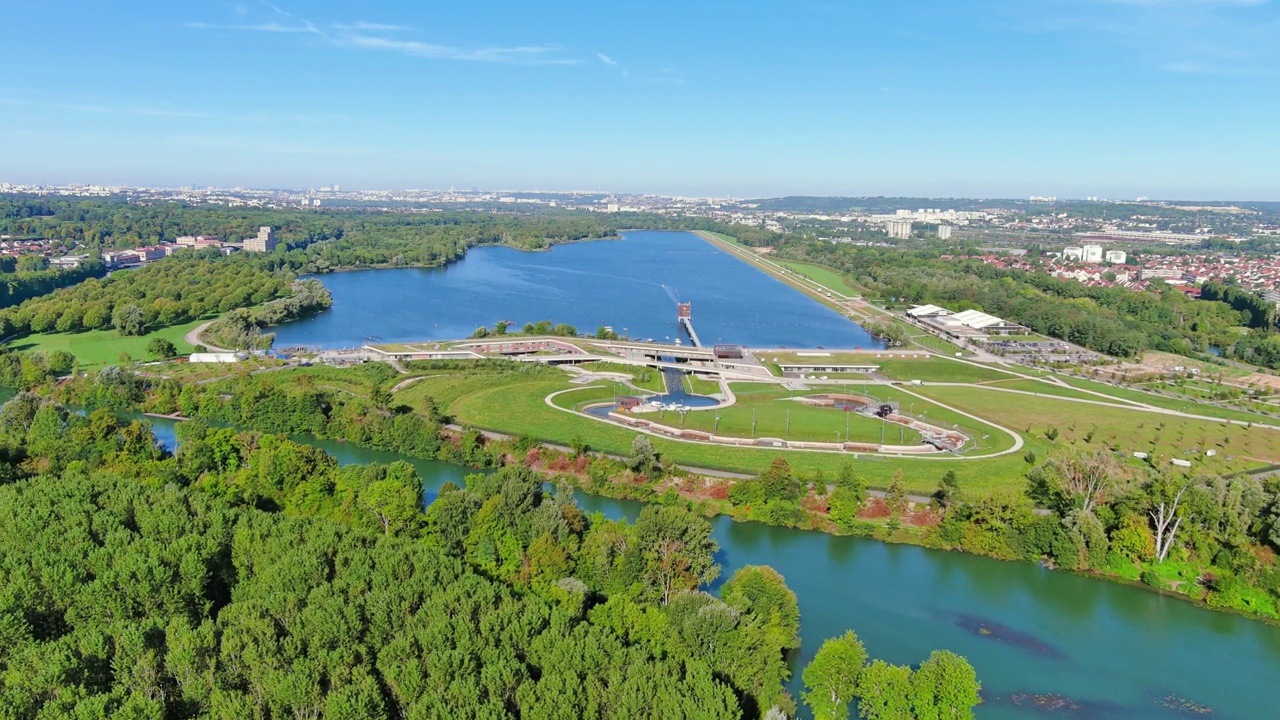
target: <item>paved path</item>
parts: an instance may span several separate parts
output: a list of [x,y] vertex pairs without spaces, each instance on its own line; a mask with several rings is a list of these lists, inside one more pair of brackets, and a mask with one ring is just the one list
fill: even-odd
[[236,352],[233,350],[227,349],[214,346],[204,341],[201,337],[202,333],[215,321],[209,321],[199,325],[184,336],[184,341],[191,346],[203,346],[207,352]]

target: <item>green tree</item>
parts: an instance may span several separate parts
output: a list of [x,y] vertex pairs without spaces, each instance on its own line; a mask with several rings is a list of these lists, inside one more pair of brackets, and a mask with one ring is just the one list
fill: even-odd
[[635,542],[644,563],[644,576],[649,586],[664,606],[669,603],[673,593],[682,590],[691,590],[714,580],[720,569],[714,558],[718,545],[712,537],[710,525],[706,520],[681,507],[660,505],[648,505],[641,512],[634,526]]
[[959,484],[957,475],[954,470],[949,470],[941,477],[939,488],[933,495],[936,502],[944,509],[948,508],[958,499],[959,493]]
[[912,675],[912,703],[916,720],[970,720],[974,717],[973,708],[981,702],[980,693],[981,687],[973,668],[966,659],[949,651],[939,650],[933,652],[929,657]]
[[645,435],[637,435],[633,440],[629,465],[632,471],[641,474],[650,475],[658,465],[658,456],[650,440]]
[[177,349],[173,343],[167,339],[160,337],[153,337],[148,343],[146,347],[147,352],[154,356],[161,358],[171,358],[178,355]]
[[141,336],[145,331],[145,319],[142,309],[136,304],[131,303],[117,306],[112,316],[112,322],[118,333],[125,336]]
[[803,694],[804,701],[813,712],[816,720],[845,720],[849,715],[849,704],[857,691],[861,674],[868,658],[865,648],[853,631],[847,631],[843,635],[825,640],[812,660],[804,669],[802,675],[806,690]]
[[841,529],[847,531],[855,527],[858,522],[858,515],[865,501],[865,490],[861,494],[848,487],[842,486],[835,489],[828,501],[829,518]]
[[912,709],[912,696],[913,692],[912,671],[910,667],[891,665],[881,660],[876,660],[863,669],[857,680],[857,696],[860,716],[866,720],[914,720]]

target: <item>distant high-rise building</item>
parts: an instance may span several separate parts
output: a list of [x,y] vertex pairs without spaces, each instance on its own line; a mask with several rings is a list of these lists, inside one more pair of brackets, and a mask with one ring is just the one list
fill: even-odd
[[1082,260],[1084,256],[1084,250],[1080,247],[1066,247],[1063,251],[1062,256],[1064,260],[1073,260],[1078,261]]
[[909,220],[898,220],[889,220],[886,224],[886,232],[889,237],[899,239],[907,239],[911,236],[912,230],[912,222]]
[[1082,261],[1088,263],[1101,263],[1103,260],[1103,248],[1099,245],[1084,245],[1082,248],[1083,254]]
[[277,241],[272,228],[268,226],[261,226],[256,237],[246,239],[243,244],[244,250],[250,252],[272,252],[277,246]]
[[334,191],[335,193],[340,191],[340,187],[337,183],[332,186],[333,193]]
[[949,240],[952,236],[953,226],[944,224],[938,225],[937,235],[940,240]]
[[1105,254],[1105,260],[1107,263],[1118,264],[1124,264],[1127,259],[1127,255],[1125,251],[1115,250],[1108,250]]

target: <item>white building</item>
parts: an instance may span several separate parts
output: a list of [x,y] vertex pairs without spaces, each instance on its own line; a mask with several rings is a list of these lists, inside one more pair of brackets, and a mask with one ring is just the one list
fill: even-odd
[[940,240],[949,240],[952,236],[953,226],[944,224],[938,225],[937,235]]
[[245,251],[254,252],[271,252],[277,247],[278,243],[274,235],[273,229],[269,226],[262,226],[259,230],[258,235],[254,238],[249,238],[244,241],[243,246]]
[[1105,253],[1105,262],[1112,264],[1124,264],[1127,259],[1127,255],[1125,251],[1114,250],[1110,250]]
[[206,352],[204,353],[194,353],[189,356],[188,361],[192,363],[236,363],[248,358],[243,353],[225,352]]
[[1103,248],[1099,245],[1082,245],[1083,255],[1082,260],[1087,263],[1101,263],[1103,260]]
[[886,232],[889,237],[899,239],[907,239],[911,236],[912,230],[912,222],[909,220],[891,220],[886,223]]
[[1062,253],[1063,260],[1072,260],[1079,261],[1083,259],[1084,255],[1084,250],[1080,247],[1065,247]]

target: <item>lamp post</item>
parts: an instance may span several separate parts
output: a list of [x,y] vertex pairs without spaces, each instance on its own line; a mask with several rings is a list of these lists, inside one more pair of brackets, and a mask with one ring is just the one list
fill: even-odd
[[789,442],[789,408],[786,412],[786,438]]

